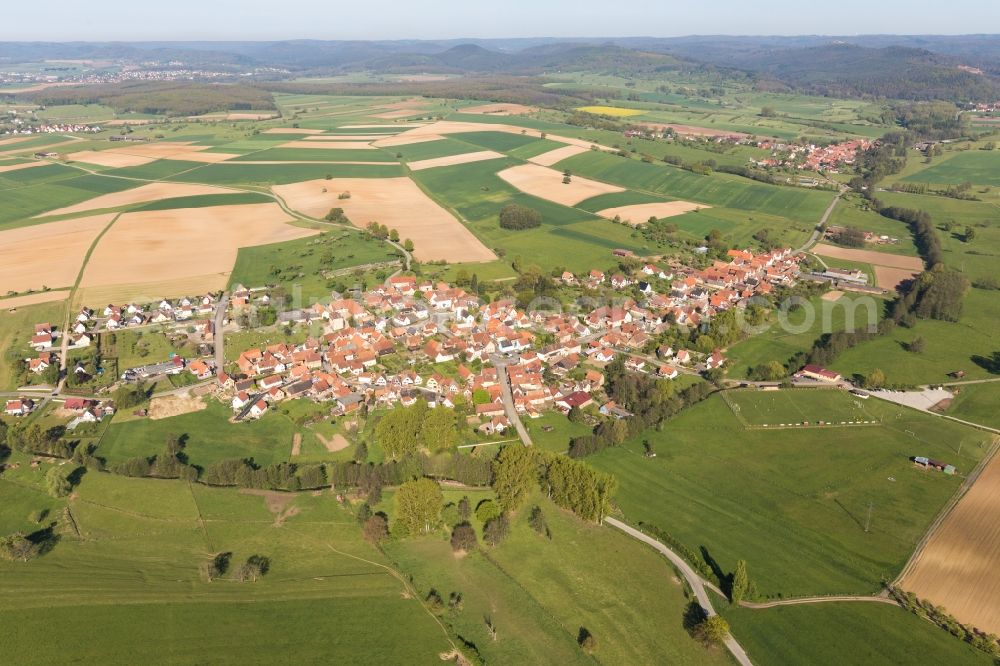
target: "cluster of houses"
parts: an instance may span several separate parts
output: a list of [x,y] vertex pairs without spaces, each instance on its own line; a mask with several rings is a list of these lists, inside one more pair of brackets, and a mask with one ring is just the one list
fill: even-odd
[[27,124],[19,118],[14,118],[11,122],[14,127],[0,132],[0,136],[10,136],[71,133],[98,133],[103,130],[99,126],[71,123],[43,124],[31,125]]
[[[501,383],[506,375],[514,411],[531,419],[550,409],[569,410],[590,406],[600,395],[604,377],[598,369],[622,353],[629,370],[672,380],[682,372],[716,369],[727,361],[719,350],[705,356],[661,345],[655,357],[642,355],[642,350],[675,323],[695,327],[722,310],[743,305],[753,295],[770,293],[776,286],[795,284],[800,258],[785,249],[759,254],[744,250],[731,250],[727,261],[717,261],[702,270],[646,264],[634,277],[593,270],[584,275],[562,274],[563,284],[635,292],[580,313],[521,309],[510,299],[484,304],[460,287],[413,276],[396,276],[366,292],[347,297],[335,293],[330,301],[278,314],[281,324],[310,324],[311,335],[298,345],[283,342],[242,351],[236,361],[235,376],[221,371],[215,376],[239,418],[260,418],[274,403],[298,397],[334,403],[334,413],[347,414],[366,406],[412,405],[418,398],[449,407],[462,403],[473,406],[485,434],[503,433],[510,425]],[[232,315],[266,301],[256,291],[238,287],[231,298]],[[599,404],[601,412],[619,417],[628,414],[616,404]],[[451,363],[450,372],[413,369]],[[384,357],[398,354],[391,363]]]
[[[167,324],[177,322],[190,322],[200,334],[210,341],[214,333],[214,325],[212,319],[218,300],[215,295],[209,294],[192,298],[186,297],[172,301],[167,299],[150,305],[132,303],[121,306],[110,304],[103,309],[99,324],[108,331],[154,324]],[[85,309],[80,316],[87,315],[92,318],[94,313]]]
[[854,165],[858,153],[869,150],[875,142],[865,139],[856,139],[826,146],[790,144],[768,140],[758,141],[757,147],[772,151],[772,157],[750,161],[753,165],[764,167],[794,167],[804,170],[838,173],[842,167]]
[[112,401],[100,401],[83,398],[70,397],[65,400],[62,406],[63,411],[74,413],[74,417],[67,425],[67,430],[72,430],[81,424],[90,423],[96,423],[115,414],[115,407]]

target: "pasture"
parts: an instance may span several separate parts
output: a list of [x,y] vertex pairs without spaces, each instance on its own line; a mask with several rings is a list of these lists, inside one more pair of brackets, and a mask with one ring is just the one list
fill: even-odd
[[[123,661],[188,662],[204,659],[206,646],[226,644],[227,648],[212,659],[219,663],[244,663],[261,659],[354,660],[360,648],[356,638],[378,623],[395,628],[363,651],[381,662],[434,663],[450,646],[445,634],[389,567],[387,559],[364,542],[352,515],[327,494],[277,496],[278,501],[229,489],[212,489],[169,480],[132,479],[94,472],[86,474],[72,499],[54,502],[43,494],[45,466],[29,470],[24,458],[21,469],[0,478],[4,496],[16,495],[17,500],[0,505],[1,524],[10,525],[29,509],[69,507],[78,533],[67,529],[51,552],[29,564],[0,562],[5,583],[0,590],[0,615],[11,628],[4,644],[23,663],[52,663],[70,651],[85,661]],[[270,557],[272,570],[257,583],[205,582],[198,568],[211,554],[232,550],[234,567],[254,553]],[[337,631],[328,631],[330,618],[336,618]],[[109,630],[95,634],[94,622]],[[232,635],[246,635],[233,644]]]
[[[928,525],[960,485],[962,479],[915,467],[908,458],[921,454],[948,461],[967,473],[984,453],[987,437],[978,431],[901,407],[869,400],[863,408],[882,422],[881,426],[821,428],[746,429],[716,395],[665,423],[661,431],[648,431],[624,446],[609,449],[589,458],[588,462],[617,476],[621,486],[615,501],[628,520],[656,525],[717,566],[723,574],[733,571],[738,559],[744,559],[761,594],[769,598],[826,594],[869,594],[878,590],[882,580],[897,575]],[[642,456],[642,440],[648,440],[658,456],[652,459]]]
[[982,186],[1000,186],[1000,151],[967,150],[947,153],[942,157],[938,158],[930,165],[906,176],[903,180],[910,182],[917,182],[947,185],[956,185],[968,182]]
[[[684,592],[668,563],[651,550],[612,529],[584,523],[536,494],[513,516],[510,537],[498,547],[459,557],[454,556],[447,541],[438,535],[394,541],[386,547],[390,557],[402,571],[413,576],[414,585],[423,593],[435,588],[445,599],[452,592],[462,593],[464,609],[459,613],[450,613],[445,617],[453,632],[476,644],[482,657],[492,663],[587,663],[592,660],[575,644],[580,628],[585,626],[599,641],[593,658],[605,663],[648,663],[665,660],[676,664],[705,664],[726,663],[729,657],[721,650],[705,650],[684,631],[682,621],[685,605]],[[530,506],[538,504],[542,509],[551,533],[551,540],[537,534],[527,525]],[[630,596],[628,605],[616,602],[623,589],[643,589],[653,593]],[[489,615],[495,623],[501,640],[490,640],[482,616]],[[464,492],[448,491],[445,501],[457,502]],[[469,492],[473,505],[487,495]]]
[[823,603],[778,607],[761,610],[729,608],[723,612],[737,638],[755,664],[771,666],[799,663],[834,666],[842,665],[847,654],[854,663],[887,666],[936,664],[991,664],[990,657],[955,638],[943,630],[900,608],[878,603]]

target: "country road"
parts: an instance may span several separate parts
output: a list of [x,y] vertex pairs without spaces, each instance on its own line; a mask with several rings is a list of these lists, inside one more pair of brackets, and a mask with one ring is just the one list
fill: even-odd
[[834,198],[822,216],[820,220],[816,225],[809,239],[800,247],[793,252],[800,253],[806,252],[818,241],[829,218],[832,214],[837,204],[846,190],[841,189]]
[[224,326],[225,314],[227,310],[229,301],[229,292],[224,292],[220,298],[216,308],[214,319],[214,354],[216,366],[216,372],[222,371],[225,364],[224,344],[225,340]]
[[507,417],[515,428],[522,442],[526,446],[532,446],[533,443],[518,414],[515,407],[508,375],[506,369],[506,364],[495,355],[493,359],[493,364],[497,371],[497,379],[501,388],[501,395]]
[[[616,519],[608,517],[604,522],[624,532],[630,536],[652,547],[666,557],[684,577],[694,593],[698,603],[708,617],[718,615],[713,607],[702,580],[686,561],[662,543]],[[741,666],[752,666],[752,662],[740,644],[730,635],[725,642],[725,646]]]

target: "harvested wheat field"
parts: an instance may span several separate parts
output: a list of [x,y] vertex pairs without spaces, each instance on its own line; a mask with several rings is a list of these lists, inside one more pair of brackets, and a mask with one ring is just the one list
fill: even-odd
[[468,153],[415,161],[408,165],[411,170],[418,171],[426,169],[470,163],[506,157],[503,154],[489,150]]
[[517,115],[533,113],[538,111],[537,107],[532,107],[519,104],[506,104],[498,103],[496,104],[487,104],[459,109],[461,112],[472,114],[509,115]]
[[29,136],[24,136],[20,137],[15,137],[3,139],[0,139],[0,146],[5,146],[14,144],[26,141],[35,137]]
[[154,397],[150,403],[149,412],[149,419],[154,420],[163,419],[204,410],[207,406],[206,402],[200,398],[183,395],[174,395],[162,397]]
[[390,123],[385,123],[381,124],[361,124],[345,125],[337,129],[391,129],[414,128],[423,126],[426,123]]
[[[514,125],[458,121],[437,121],[418,126],[399,134],[396,138],[437,135],[437,139],[444,135],[477,132],[499,132],[524,135],[541,138],[543,132]],[[546,133],[546,138],[556,142],[591,149],[591,145],[597,145],[598,149],[612,152],[614,149],[581,139]]]
[[148,292],[147,296],[155,298],[224,289],[240,248],[293,240],[314,235],[317,231],[288,225],[294,218],[285,213],[276,203],[263,203],[127,213],[122,215],[97,245],[88,263],[80,285],[86,291],[100,289],[101,294]]
[[168,199],[182,197],[219,194],[230,194],[238,191],[216,186],[166,182],[154,182],[128,190],[99,196],[81,203],[40,214],[35,217],[43,217],[72,214],[88,211],[119,207]]
[[364,150],[372,150],[376,148],[367,142],[357,141],[316,141],[300,140],[298,141],[292,141],[280,145],[279,148],[310,149]]
[[40,161],[35,161],[31,162],[21,163],[16,164],[0,166],[0,173],[4,173],[42,166],[48,164],[48,162]]
[[0,300],[0,314],[14,308],[63,300],[69,297],[71,290],[50,290],[52,291],[41,292]]
[[901,284],[914,279],[919,275],[919,271],[882,266],[875,265],[874,268],[876,282],[879,287],[892,290],[899,290]]
[[568,145],[541,154],[527,160],[532,163],[543,166],[551,166],[563,160],[588,151],[590,149],[579,146],[572,145]]
[[598,211],[597,215],[611,220],[617,216],[622,220],[634,225],[646,223],[651,218],[661,219],[675,216],[709,207],[704,205],[685,201],[674,201],[668,202],[640,204],[615,207]]
[[423,135],[409,135],[405,133],[374,141],[372,145],[378,148],[384,148],[409,145],[440,140],[445,137],[433,134]]
[[534,196],[568,206],[574,206],[582,201],[598,195],[625,191],[624,188],[574,176],[568,184],[563,182],[564,175],[556,170],[533,164],[526,164],[503,170],[497,174],[500,178],[521,191]]
[[[432,200],[408,177],[392,178],[346,178],[327,180],[315,180],[273,187],[273,191],[284,199],[290,207],[313,217],[323,217],[334,207],[341,207],[355,226],[363,228],[373,220],[398,231],[401,238],[412,240],[415,246],[414,256],[420,261],[441,260],[452,262],[483,262],[496,260],[496,256],[458,220]],[[341,200],[337,197],[344,192],[350,192],[350,198]]]
[[31,289],[38,290],[44,286],[53,287],[66,287],[74,284],[87,251],[96,237],[114,218],[114,214],[106,214],[0,231],[0,283],[5,294],[9,290],[21,292]]
[[68,160],[76,162],[82,162],[88,164],[113,168],[120,168],[140,166],[156,161],[154,157],[149,157],[119,153],[111,151],[99,151],[87,150],[72,153],[66,156]]
[[937,605],[943,606],[962,623],[970,624],[988,633],[1000,633],[1000,568],[996,565],[1000,559],[1000,457],[994,457],[977,480],[935,531],[904,572],[899,586]]
[[272,128],[264,131],[263,134],[283,134],[306,135],[310,135],[323,134],[324,130],[318,129],[305,129],[282,127],[280,128]]
[[868,250],[844,248],[821,243],[813,248],[812,253],[833,258],[894,268],[904,269],[920,273],[923,269],[923,262],[920,258]]
[[638,125],[656,130],[670,129],[680,136],[705,137],[733,137],[746,138],[751,135],[740,132],[723,130],[680,124],[667,124],[642,122]]

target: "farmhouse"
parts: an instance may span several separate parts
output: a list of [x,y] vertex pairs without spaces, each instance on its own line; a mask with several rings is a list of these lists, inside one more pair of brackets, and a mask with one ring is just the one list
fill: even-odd
[[838,382],[843,378],[840,374],[817,365],[812,364],[808,364],[801,369],[797,375],[801,377],[827,382],[834,383]]
[[28,415],[34,408],[34,403],[31,399],[23,399],[6,400],[5,413],[9,416],[13,416],[18,417]]

